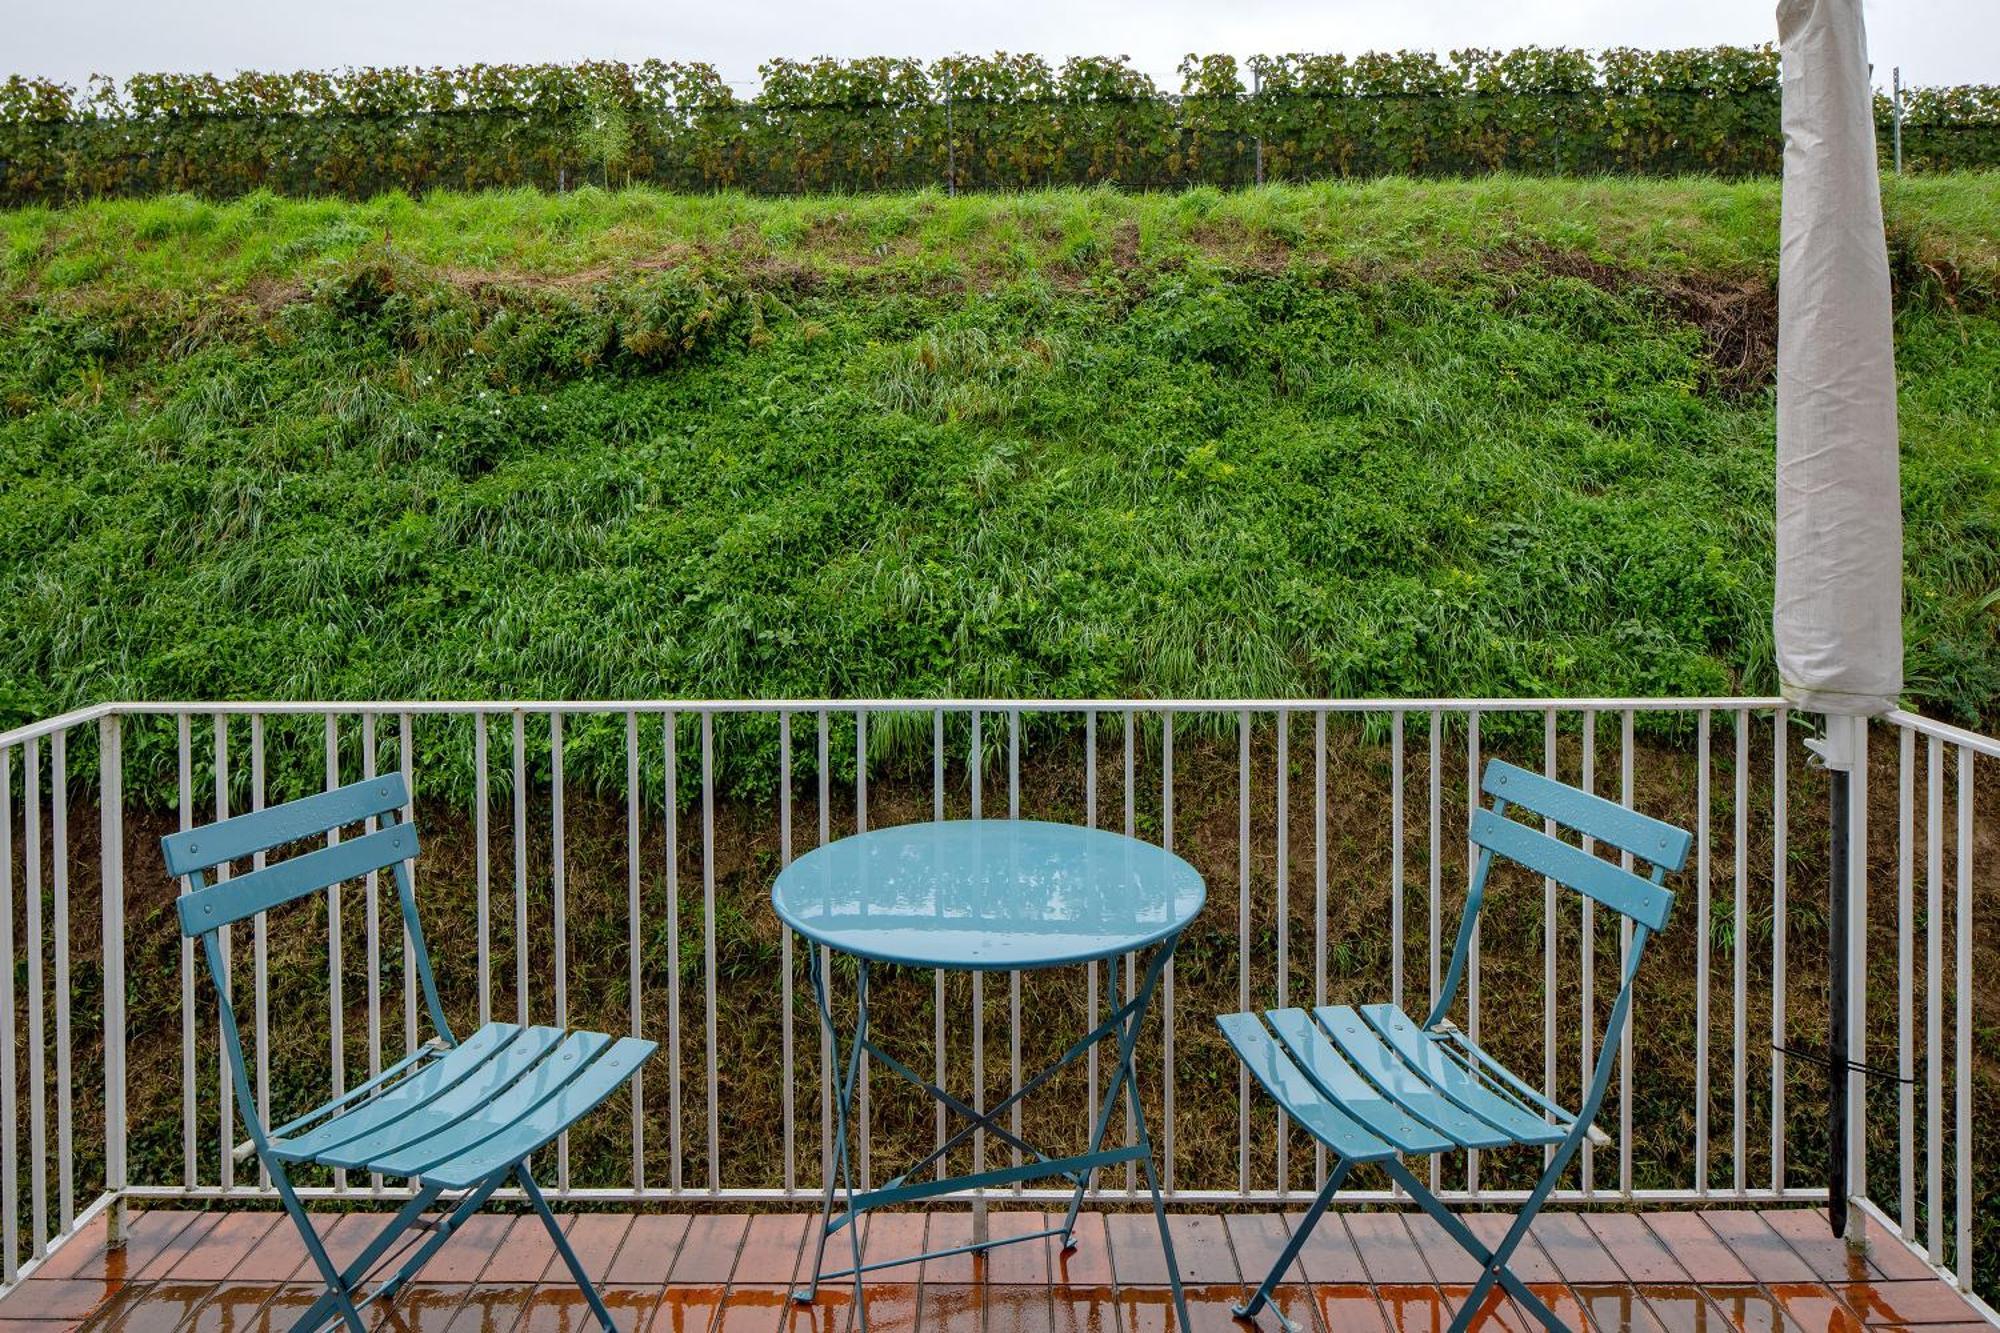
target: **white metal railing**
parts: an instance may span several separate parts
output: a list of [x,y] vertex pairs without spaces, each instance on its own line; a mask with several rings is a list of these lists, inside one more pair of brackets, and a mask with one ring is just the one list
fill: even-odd
[[[1777,698],[1126,701],[986,700],[107,704],[0,734],[0,1262],[9,1283],[108,1201],[263,1197],[269,1183],[244,1156],[207,986],[173,930],[151,836],[264,804],[272,774],[310,767],[329,786],[393,766],[410,777],[421,824],[458,823],[470,866],[417,865],[427,924],[434,941],[468,943],[466,1017],[587,1023],[658,1037],[664,1049],[621,1104],[618,1147],[559,1145],[553,1191],[575,1199],[801,1201],[817,1193],[830,1151],[826,1050],[787,934],[765,974],[724,976],[717,929],[755,916],[770,873],[810,845],[885,820],[969,815],[1073,818],[1153,838],[1196,860],[1211,884],[1201,941],[1168,970],[1144,1067],[1169,1194],[1185,1204],[1284,1202],[1323,1180],[1325,1154],[1274,1117],[1233,1062],[1215,1062],[1197,1018],[1228,1007],[1383,996],[1414,1006],[1434,993],[1469,868],[1463,829],[1483,759],[1498,754],[1690,826],[1697,838],[1665,944],[1686,954],[1643,977],[1600,1147],[1587,1147],[1556,1197],[1565,1201],[1776,1201],[1821,1197],[1817,1140],[1818,1072],[1788,1067],[1787,1032],[1824,1030],[1823,877],[1794,885],[1792,863],[1811,863],[1827,827],[1792,714]],[[1896,764],[1896,820],[1858,823],[1848,972],[1857,1041],[1894,1041],[1900,1085],[1857,1092],[1857,1117],[1897,1163],[1893,1188],[1870,1190],[1865,1132],[1850,1161],[1851,1190],[1966,1289],[1973,1277],[1972,1021],[1977,758],[2000,758],[1997,741],[1899,712],[1876,723],[1876,755]],[[1540,910],[1520,919],[1540,977],[1499,956],[1506,990],[1482,1004],[1482,959],[1474,941],[1462,1022],[1560,1099],[1588,1066],[1621,939],[1589,904],[1543,883]],[[422,1038],[401,928],[372,879],[326,895],[319,962],[321,1096]],[[928,981],[930,1071],[981,1090],[1023,1068],[1023,977]],[[247,1033],[260,1112],[301,1074],[273,996],[303,985],[295,951],[273,979],[274,924],[259,919],[233,973],[251,987]],[[775,1138],[744,1152],[731,1093],[742,1034],[719,1017],[760,997],[776,1008]],[[1518,1175],[1476,1153],[1431,1168],[1444,1196],[1502,1203],[1522,1196]],[[567,819],[623,806],[623,864],[575,861]],[[1870,850],[1897,870],[1896,911],[1866,927]],[[127,997],[134,955],[177,962],[176,990]],[[1070,979],[1090,1014],[1110,1005],[1129,963]],[[77,939],[71,892],[94,872],[100,888],[100,930]],[[337,1172],[305,1192],[318,1197],[370,1197],[394,1188]],[[877,1113],[864,1080],[857,1114],[862,1176],[873,1174]],[[621,957],[576,955],[622,915]],[[99,834],[80,847],[69,814],[94,803]],[[1104,1201],[1138,1198],[1130,1173],[1097,1182]],[[1894,954],[1894,984],[1869,994],[1869,963]],[[132,775],[155,801],[171,789],[171,814],[125,796]],[[730,746],[765,757],[725,774]],[[572,983],[586,973],[593,998],[581,1013]],[[1853,781],[1869,809],[1866,757]]]

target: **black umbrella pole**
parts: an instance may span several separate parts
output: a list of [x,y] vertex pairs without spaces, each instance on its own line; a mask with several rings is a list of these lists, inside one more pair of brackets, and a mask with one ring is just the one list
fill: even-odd
[[1829,769],[1830,873],[1828,927],[1829,1039],[1827,1067],[1828,1081],[1828,1212],[1833,1235],[1842,1237],[1847,1231],[1850,1112],[1849,1098],[1848,955],[1850,866],[1849,853],[1849,805],[1850,773],[1844,768]]

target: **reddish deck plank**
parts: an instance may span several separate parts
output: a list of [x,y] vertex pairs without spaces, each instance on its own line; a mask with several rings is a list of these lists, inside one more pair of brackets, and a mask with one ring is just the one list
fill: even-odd
[[[1517,1271],[1569,1326],[1630,1329],[1645,1333],[1856,1333],[1891,1328],[1963,1333],[1984,1327],[1975,1308],[1884,1230],[1870,1227],[1871,1254],[1854,1257],[1823,1232],[1823,1213],[1713,1209],[1703,1212],[1545,1214],[1514,1261]],[[0,1333],[63,1329],[251,1330],[288,1327],[318,1291],[289,1222],[271,1211],[204,1214],[160,1210],[133,1214],[128,1251],[107,1251],[103,1229],[90,1226],[0,1301]],[[668,1333],[850,1333],[852,1284],[829,1283],[810,1307],[788,1300],[813,1221],[798,1214],[588,1214],[560,1219],[621,1327]],[[1046,1239],[998,1249],[988,1256],[891,1269],[866,1284],[871,1326],[885,1333],[917,1328],[976,1333],[1148,1333],[1173,1327],[1166,1267],[1150,1212],[1081,1215],[1077,1250],[1064,1256]],[[1277,1292],[1278,1306],[1316,1332],[1441,1329],[1468,1298],[1474,1266],[1425,1217],[1385,1212],[1333,1213],[1324,1218]],[[579,1328],[585,1306],[534,1216],[493,1214],[471,1219],[398,1300],[390,1326],[412,1333]],[[1228,1312],[1269,1269],[1298,1221],[1268,1214],[1174,1215],[1170,1223],[1196,1329],[1242,1328]],[[961,1208],[872,1216],[864,1240],[872,1258],[969,1237],[970,1214]],[[382,1213],[315,1217],[334,1256],[352,1255],[384,1222]],[[1475,1328],[1536,1333],[1532,1320],[1512,1297],[1490,1297]],[[994,1236],[1029,1234],[1059,1218],[1011,1210],[992,1214]],[[1466,1223],[1490,1245],[1511,1225],[1508,1213],[1469,1213]]]

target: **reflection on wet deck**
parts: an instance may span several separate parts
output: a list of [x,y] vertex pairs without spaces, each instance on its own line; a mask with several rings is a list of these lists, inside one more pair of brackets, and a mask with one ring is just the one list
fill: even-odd
[[[1823,1212],[1805,1210],[1543,1215],[1516,1269],[1571,1327],[1670,1333],[1858,1333],[1867,1327],[1984,1328],[1977,1311],[1892,1238],[1874,1234],[1865,1257],[1829,1237]],[[77,1328],[249,1332],[287,1329],[317,1294],[302,1246],[286,1220],[271,1212],[203,1213],[158,1209],[133,1214],[126,1248],[107,1252],[101,1224],[82,1233],[0,1301],[0,1333]],[[852,1324],[850,1288],[827,1287],[811,1307],[793,1305],[786,1295],[800,1267],[809,1220],[801,1214],[601,1214],[567,1217],[568,1236],[603,1287],[618,1327],[672,1333],[842,1333]],[[1076,1251],[1064,1256],[1043,1240],[881,1272],[866,1290],[871,1328],[1017,1333],[1163,1333],[1174,1326],[1164,1267],[1149,1215],[1084,1215]],[[1326,1333],[1445,1329],[1477,1276],[1470,1261],[1419,1216],[1353,1212],[1324,1224],[1304,1249],[1278,1301],[1290,1316]],[[368,1312],[373,1328],[478,1333],[588,1329],[588,1312],[534,1218],[489,1214],[471,1220],[392,1306]],[[1173,1218],[1193,1318],[1199,1329],[1241,1329],[1227,1310],[1274,1260],[1295,1219],[1267,1213]],[[871,1216],[865,1244],[870,1259],[969,1240],[969,1214],[942,1211]],[[355,1254],[381,1220],[376,1214],[328,1214],[318,1220],[335,1261]],[[1493,1301],[1483,1326],[1526,1331],[1534,1326],[1511,1302]],[[1046,1226],[1038,1214],[995,1212],[997,1235]],[[1503,1213],[1474,1215],[1479,1232],[1494,1237],[1507,1223]]]

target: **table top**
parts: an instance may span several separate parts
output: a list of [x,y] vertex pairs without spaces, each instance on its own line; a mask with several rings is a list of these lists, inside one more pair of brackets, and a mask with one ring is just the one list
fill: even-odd
[[1179,933],[1203,906],[1206,885],[1188,862],[1158,846],[1102,830],[1039,821],[976,820],[922,823],[878,829],[832,842],[801,857],[778,876],[771,893],[778,916],[805,938],[846,954],[882,962],[955,970],[1033,969],[1110,958],[1157,943]]

